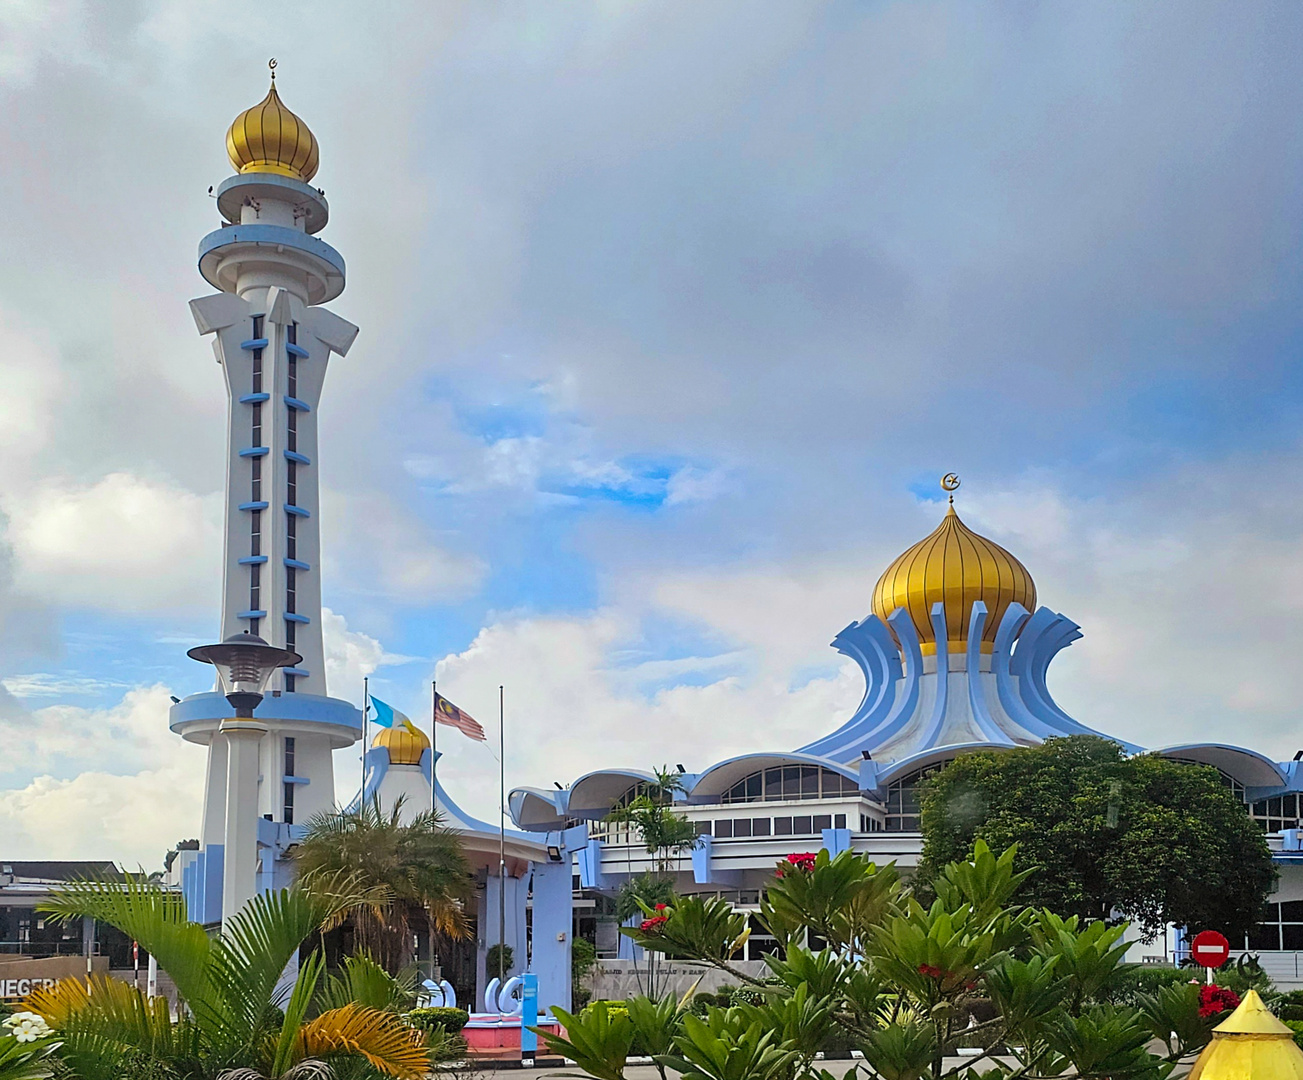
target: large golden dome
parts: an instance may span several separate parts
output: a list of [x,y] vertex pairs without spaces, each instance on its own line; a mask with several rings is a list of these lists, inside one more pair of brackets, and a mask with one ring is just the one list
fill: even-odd
[[905,551],[889,566],[873,588],[872,612],[885,621],[899,607],[906,610],[916,629],[925,655],[935,655],[936,643],[930,616],[931,607],[938,601],[944,603],[949,652],[962,652],[966,647],[972,604],[981,599],[989,610],[980,645],[982,652],[991,652],[1001,619],[1010,603],[1017,602],[1034,612],[1037,595],[1032,577],[1020,561],[1002,547],[970,530],[961,520],[951,505],[939,526],[931,534]]
[[262,102],[243,112],[235,119],[227,133],[227,150],[232,164],[239,173],[262,172],[276,174],[305,182],[310,181],[317,171],[319,163],[317,141],[305,123],[283,104],[278,95],[273,77],[271,88]]
[[431,746],[429,738],[420,730],[404,725],[397,725],[390,728],[382,728],[372,740],[372,747],[385,747],[389,750],[390,765],[419,765],[423,751]]

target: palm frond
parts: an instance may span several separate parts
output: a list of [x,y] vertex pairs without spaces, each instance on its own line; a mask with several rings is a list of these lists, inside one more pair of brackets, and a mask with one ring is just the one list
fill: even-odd
[[271,1005],[278,1005],[273,996],[286,968],[303,941],[319,930],[325,921],[357,898],[357,890],[350,891],[346,879],[334,880],[332,892],[312,892],[298,887],[266,892],[254,897],[232,918],[227,920],[220,938],[213,944],[208,973],[212,992],[203,999],[191,1004],[211,1038],[230,1047],[251,1047]]
[[338,975],[328,976],[319,994],[317,1003],[323,1010],[342,1007],[352,1003],[383,1011],[399,1013],[407,1011],[415,1002],[418,977],[414,969],[393,977],[367,953],[360,953],[344,958],[342,970]]
[[204,995],[205,973],[210,951],[210,939],[201,926],[188,920],[184,898],[178,893],[166,890],[140,875],[125,874],[122,881],[88,879],[70,882],[54,890],[37,908],[62,923],[88,917],[110,924],[137,942],[152,955],[172,979],[181,995],[188,1001],[198,1000]]
[[337,1054],[361,1056],[379,1071],[398,1080],[420,1080],[429,1070],[429,1056],[422,1033],[408,1025],[398,1016],[350,1003],[342,1008],[329,1010],[303,1026],[300,1031],[298,1050],[302,1058],[319,1058]]
[[309,955],[303,962],[285,1010],[284,1016],[272,1063],[273,1076],[282,1076],[293,1062],[298,1033],[316,994],[325,964],[325,957],[320,951]]
[[64,1040],[60,1055],[76,1066],[77,1075],[115,1077],[130,1071],[130,1063],[139,1060],[155,1061],[176,1068],[196,1062],[200,1051],[199,1030],[188,1017],[172,1022],[168,1000],[162,997],[149,999],[137,987],[105,975],[92,975],[88,984],[72,978],[34,992],[24,1003],[25,1007],[43,1016]]

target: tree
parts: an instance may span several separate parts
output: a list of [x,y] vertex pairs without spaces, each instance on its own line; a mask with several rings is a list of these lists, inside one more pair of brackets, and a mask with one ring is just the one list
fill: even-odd
[[607,817],[608,822],[627,824],[636,832],[650,854],[654,856],[656,872],[662,875],[668,873],[672,859],[698,846],[700,839],[694,824],[683,815],[672,810],[674,793],[684,791],[682,775],[663,766],[653,771],[654,781],[647,783],[642,791],[625,806],[614,809]]
[[1276,877],[1264,835],[1215,768],[1146,755],[1127,757],[1116,743],[1091,735],[1049,740],[1041,746],[962,754],[924,784],[922,824],[925,842],[919,874],[926,879],[966,853],[977,838],[999,851],[1017,843],[1019,868],[1038,868],[1022,898],[1032,904],[1085,919],[1129,919],[1150,937],[1168,922],[1193,929],[1219,929],[1234,941],[1258,922]]
[[401,796],[387,814],[376,799],[356,810],[317,814],[306,823],[305,839],[292,851],[299,880],[306,883],[347,874],[374,895],[378,890],[385,898],[382,902],[361,904],[351,910],[359,947],[377,959],[393,975],[411,960],[412,920],[419,917],[431,929],[452,938],[466,938],[470,932],[464,905],[473,895],[473,880],[458,836],[444,825],[442,816],[432,810],[420,814],[407,824],[401,823],[404,802]]
[[88,982],[70,979],[34,992],[24,1004],[51,1025],[61,1042],[57,1052],[73,1075],[84,1080],[115,1080],[123,1076],[191,1078],[322,1078],[355,1072],[359,1063],[384,1076],[415,1080],[427,1074],[431,1062],[424,1036],[394,1013],[351,1000],[331,1002],[320,951],[304,958],[290,988],[281,988],[284,973],[302,944],[333,918],[370,898],[350,879],[321,880],[313,890],[300,887],[260,894],[226,922],[220,935],[211,939],[202,925],[188,921],[183,898],[141,877],[126,876],[123,882],[76,881],[56,891],[39,907],[61,922],[93,918],[116,927],[140,943],[172,978],[185,1004],[174,1021],[166,998],[147,998],[137,986],[104,976],[91,976]]
[[[850,1040],[880,1080],[1164,1080],[1203,1047],[1238,999],[1225,989],[1180,980],[1120,1003],[1123,990],[1134,985],[1133,965],[1124,964],[1126,926],[1080,920],[1014,902],[1033,874],[1017,868],[1016,848],[997,856],[979,839],[969,858],[946,866],[925,885],[933,899],[925,906],[894,870],[849,851],[781,863],[757,917],[786,946],[782,955],[766,956],[767,979],[736,970],[732,961],[745,937],[748,916],[717,897],[682,896],[642,927],[622,931],[649,951],[725,972],[759,990],[753,1002],[693,1009],[689,1000],[634,998],[622,1008],[598,1001],[577,1016],[555,1008],[565,1035],[540,1031],[554,1053],[563,1053],[590,1077],[625,1080],[631,1046],[648,1049],[663,1077],[672,1069],[690,1080],[836,1080],[815,1059],[831,1045]],[[954,1064],[960,1041],[974,1053]],[[861,1074],[853,1065],[844,1080]]]

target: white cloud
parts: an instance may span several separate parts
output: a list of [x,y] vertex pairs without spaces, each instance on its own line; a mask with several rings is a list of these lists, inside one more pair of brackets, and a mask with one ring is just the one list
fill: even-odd
[[487,569],[481,558],[442,547],[424,524],[384,494],[350,495],[335,489],[323,490],[325,529],[323,543],[326,580],[369,581],[387,600],[404,606],[462,597],[478,585]]
[[0,792],[0,833],[4,838],[4,855],[17,859],[110,859],[129,869],[160,870],[164,854],[177,840],[198,835],[203,791],[203,755],[196,749],[193,762],[122,775],[89,770],[67,780],[43,774],[22,788]]
[[69,672],[59,673],[37,673],[7,677],[0,681],[0,685],[16,698],[43,697],[56,697],[65,695],[94,694],[109,689],[124,689],[126,684]]
[[4,772],[31,777],[0,793],[0,836],[4,837],[5,855],[16,858],[109,858],[130,867],[157,868],[166,849],[182,837],[195,835],[199,828],[206,756],[203,749],[179,739],[167,726],[169,695],[163,686],[130,689],[116,706],[100,710],[56,704],[3,722]]
[[[771,671],[757,677],[718,676],[702,685],[676,685],[645,696],[628,670],[612,662],[636,633],[636,626],[611,611],[569,618],[515,618],[484,628],[467,650],[440,661],[436,670],[440,691],[479,719],[496,745],[497,686],[505,683],[508,785],[549,786],[553,780],[568,782],[589,769],[618,765],[639,767],[683,763],[692,772],[730,754],[767,747],[792,748],[835,728],[858,702],[861,691],[858,672],[848,664],[793,689],[787,671]],[[494,770],[492,751],[452,733],[439,746],[447,755],[444,776],[451,795],[472,811],[490,820],[496,812],[496,787],[489,779]],[[675,662],[679,671],[710,672],[717,664],[717,657]]]
[[152,480],[124,472],[114,472],[86,486],[58,480],[47,480],[25,493],[11,493],[3,498],[19,584],[68,604],[134,611],[196,605],[217,598],[219,583],[214,569],[221,566],[221,495],[201,496],[168,482]]
[[360,701],[362,681],[382,666],[412,663],[422,658],[388,653],[378,639],[361,632],[348,629],[346,619],[327,608],[322,608],[322,624],[327,683],[331,696]]

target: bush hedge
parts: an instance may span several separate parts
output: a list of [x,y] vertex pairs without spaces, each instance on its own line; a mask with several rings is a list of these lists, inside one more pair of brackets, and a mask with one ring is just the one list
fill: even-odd
[[458,1034],[469,1020],[469,1013],[464,1009],[453,1007],[425,1007],[415,1009],[406,1014],[406,1020],[414,1027],[427,1031],[431,1031],[438,1028],[449,1034]]

